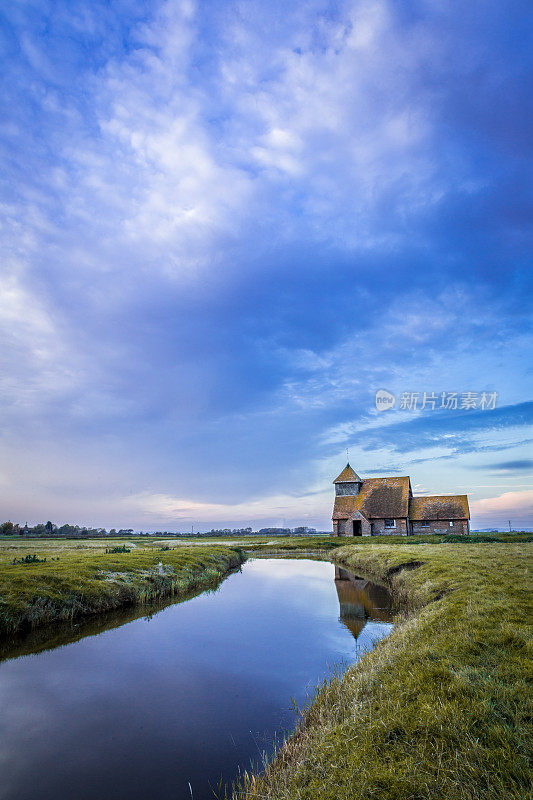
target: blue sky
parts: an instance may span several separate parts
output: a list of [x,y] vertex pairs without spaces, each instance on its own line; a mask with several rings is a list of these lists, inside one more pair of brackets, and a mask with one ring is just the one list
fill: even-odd
[[[329,528],[333,479],[349,459],[361,475],[409,474],[418,493],[469,493],[474,527],[533,525],[530,364],[531,140],[529,3],[359,0],[355,2],[260,2],[97,2],[10,2],[1,13],[2,101],[0,116],[1,189],[0,356],[0,502],[4,518],[176,530],[217,526],[307,525]],[[400,409],[403,392],[459,393],[458,409]],[[378,414],[373,398],[383,388],[397,397],[395,408]],[[460,409],[461,393],[478,392],[478,408]],[[497,393],[495,409],[479,408],[480,392]]]

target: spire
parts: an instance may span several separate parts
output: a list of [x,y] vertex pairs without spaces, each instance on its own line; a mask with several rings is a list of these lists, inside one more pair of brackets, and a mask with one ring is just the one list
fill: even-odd
[[348,462],[346,466],[333,483],[362,483],[362,479],[358,476],[352,468]]

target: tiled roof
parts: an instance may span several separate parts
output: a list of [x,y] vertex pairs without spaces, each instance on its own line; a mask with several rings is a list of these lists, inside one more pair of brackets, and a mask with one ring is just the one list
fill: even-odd
[[362,479],[356,474],[352,468],[349,463],[348,463],[344,469],[336,479],[333,483],[350,482],[362,482]]
[[340,519],[345,518],[355,511],[360,511],[367,519],[378,518],[406,518],[408,514],[410,481],[408,476],[398,477],[363,479],[360,491],[356,496],[336,496],[332,519]]
[[443,495],[439,496],[412,497],[409,506],[409,516],[412,521],[432,520],[445,520],[466,519],[470,518],[467,495]]

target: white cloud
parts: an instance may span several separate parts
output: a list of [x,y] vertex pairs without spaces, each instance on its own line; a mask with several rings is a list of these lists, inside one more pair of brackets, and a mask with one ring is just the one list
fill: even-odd
[[[217,44],[206,57],[201,36],[202,7],[191,0],[173,0],[156,5],[153,15],[133,32],[134,46],[118,57],[114,55],[94,74],[76,75],[80,98],[86,98],[86,109],[60,93],[58,67],[48,58],[42,95],[55,156],[51,161],[41,158],[34,182],[28,179],[7,211],[11,226],[3,241],[20,254],[20,263],[4,284],[4,350],[16,355],[4,368],[15,394],[30,384],[42,390],[45,384],[86,418],[93,400],[96,410],[117,405],[102,386],[113,387],[111,347],[92,355],[89,342],[97,337],[99,315],[122,311],[149,286],[152,272],[162,281],[207,279],[255,269],[255,255],[276,241],[312,236],[367,247],[370,234],[367,223],[384,189],[399,179],[417,184],[424,175],[432,128],[409,87],[416,80],[417,56],[410,52],[385,0],[342,5],[336,22],[310,4],[288,14],[286,31],[265,48],[263,28],[256,23],[261,5],[247,15],[236,7],[224,16]],[[37,82],[45,57],[39,37],[26,34],[23,43]],[[307,406],[318,383],[305,387],[287,384],[286,391],[296,403]],[[334,380],[334,395],[349,392],[358,384],[345,375]],[[86,14],[71,23],[90,31],[98,21]],[[44,298],[65,291],[58,315]],[[294,357],[309,362],[319,358],[309,350]],[[234,259],[232,249],[238,245],[247,255]],[[46,272],[46,284],[37,282],[38,270]],[[339,352],[336,367],[348,354]],[[33,393],[37,407],[44,398]]]
[[2,345],[0,352],[0,386],[5,412],[7,403],[22,407],[31,407],[45,396],[48,401],[72,389],[78,381],[78,370],[71,353],[64,343],[60,328],[52,313],[53,309],[47,307],[41,298],[25,284],[19,269],[12,268],[0,276],[0,338]]
[[[232,395],[234,375],[261,384],[263,444],[283,447],[291,425],[291,449],[313,439],[319,448],[343,445],[378,423],[371,416],[374,389],[477,389],[484,378],[522,372],[523,345],[511,349],[500,308],[490,313],[479,285],[470,293],[456,283],[436,298],[426,286],[418,293],[405,284],[388,293],[387,275],[369,267],[361,276],[343,342],[326,334],[327,321],[313,343],[305,322],[290,326],[270,294],[266,304],[250,290],[250,272],[271,269],[288,304],[306,297],[306,272],[300,267],[292,286],[279,275],[279,253],[290,271],[292,253],[320,251],[325,298],[338,277],[324,265],[333,249],[359,270],[359,257],[374,249],[385,268],[404,270],[397,257],[428,235],[426,224],[412,225],[418,214],[452,191],[473,188],[466,155],[456,158],[449,133],[436,118],[444,108],[434,89],[446,91],[451,46],[430,13],[420,24],[403,24],[393,0],[342,1],[330,15],[322,2],[286,4],[282,20],[267,2],[227,4],[223,11],[189,0],[148,3],[143,23],[128,31],[108,5],[65,14],[65,57],[47,51],[40,23],[25,26],[22,42],[25,63],[15,61],[14,82],[21,81],[13,119],[2,129],[19,162],[7,181],[9,200],[4,207],[0,334],[4,423],[7,405],[21,414],[8,427],[15,453],[28,450],[28,440],[50,409],[48,434],[67,454],[76,446],[83,459],[89,437],[117,436],[132,460],[154,461],[169,449],[183,473],[210,436],[208,408],[231,440],[239,429],[244,453],[257,420]],[[132,487],[138,513],[205,514],[216,523],[219,514],[246,520],[250,504],[192,504],[175,497],[165,468],[155,480],[148,467]],[[269,498],[251,501],[257,513],[307,513],[308,504],[273,492]],[[301,337],[282,348],[266,321],[269,312],[288,333]],[[72,505],[56,486],[54,502],[77,517],[82,489]],[[494,387],[510,402],[522,396],[517,381]],[[95,49],[88,60],[80,42],[79,31],[95,34]],[[211,350],[202,336],[207,316],[211,324],[221,313],[220,335],[211,327]],[[337,469],[332,455],[312,468],[324,478]],[[316,291],[308,296],[306,313],[321,321]],[[105,508],[124,510],[122,485]],[[372,321],[357,314],[374,301],[378,310]],[[431,250],[423,241],[425,259],[446,249],[439,241]],[[83,479],[99,474],[98,453]],[[79,437],[61,432],[74,419]],[[228,333],[233,309],[241,324]],[[34,482],[23,475],[20,482],[33,492]],[[224,462],[220,442],[216,463]],[[425,81],[428,62],[435,72]]]
[[143,492],[123,499],[125,514],[146,520],[145,524],[156,523],[175,524],[197,522],[202,524],[211,523],[230,525],[253,525],[254,521],[263,519],[278,520],[279,526],[285,518],[287,524],[292,520],[300,520],[302,525],[311,519],[322,519],[328,511],[331,499],[329,491],[311,496],[299,497],[286,494],[281,494],[246,500],[236,503],[216,503],[195,501],[158,493]]
[[473,501],[470,503],[472,514],[479,518],[501,519],[510,515],[515,515],[521,518],[529,517],[530,521],[533,516],[533,489],[526,489],[522,491],[515,491],[505,492],[496,496]]
[[338,22],[315,16],[316,29],[311,35],[309,27],[296,28],[291,38],[267,49],[262,46],[263,32],[254,27],[232,24],[232,33],[238,27],[237,43],[223,55],[221,91],[234,111],[232,126],[241,155],[250,154],[250,166],[259,168],[265,190],[271,181],[286,195],[306,191],[302,209],[312,227],[321,219],[321,236],[334,239],[342,233],[343,242],[365,247],[379,232],[373,229],[373,214],[390,187],[402,181],[400,205],[433,201],[435,166],[433,162],[431,113],[426,95],[415,88],[425,48],[411,48],[407,36],[396,27],[389,3],[382,1],[344,4]]
[[[264,32],[251,14],[245,20],[237,8],[224,15],[217,45],[205,56],[200,30],[202,7],[192,2],[175,0],[161,4],[151,19],[136,29],[136,46],[125,57],[111,59],[88,84],[100,135],[89,136],[82,119],[69,121],[78,131],[63,142],[63,154],[73,174],[66,194],[71,218],[101,231],[93,246],[93,269],[104,261],[107,270],[122,269],[121,247],[129,260],[129,272],[149,268],[186,279],[211,266],[223,242],[253,235],[254,247],[270,245],[272,232],[281,240],[292,237],[297,229],[314,238],[366,249],[391,236],[380,208],[393,188],[398,199],[394,214],[409,213],[423,203],[434,202],[436,170],[431,105],[426,94],[419,90],[419,71],[428,43],[419,41],[414,49],[405,31],[397,25],[387,0],[374,0],[342,5],[336,22],[309,6],[287,18],[287,34],[265,47]],[[264,239],[257,241],[258,226]]]

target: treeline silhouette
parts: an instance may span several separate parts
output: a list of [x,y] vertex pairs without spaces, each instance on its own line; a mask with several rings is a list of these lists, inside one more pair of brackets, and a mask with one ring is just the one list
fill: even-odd
[[129,536],[134,533],[133,529],[121,529],[117,530],[113,528],[108,531],[104,528],[92,528],[84,526],[65,524],[59,526],[49,521],[30,526],[28,524],[22,525],[8,521],[0,524],[0,535],[5,535],[37,537],[78,537],[83,538],[88,537],[92,538],[106,536]]
[[[31,526],[8,521],[0,524],[0,535],[9,536],[87,538],[126,536],[137,535],[133,529],[97,528],[68,524],[58,525],[49,521]],[[269,527],[254,531],[251,527],[237,528],[212,529],[205,532],[189,532],[153,531],[148,532],[139,531],[138,535],[184,537],[190,538],[217,537],[268,536],[304,536],[320,534],[328,534],[306,526],[299,526],[294,528],[285,528]]]

